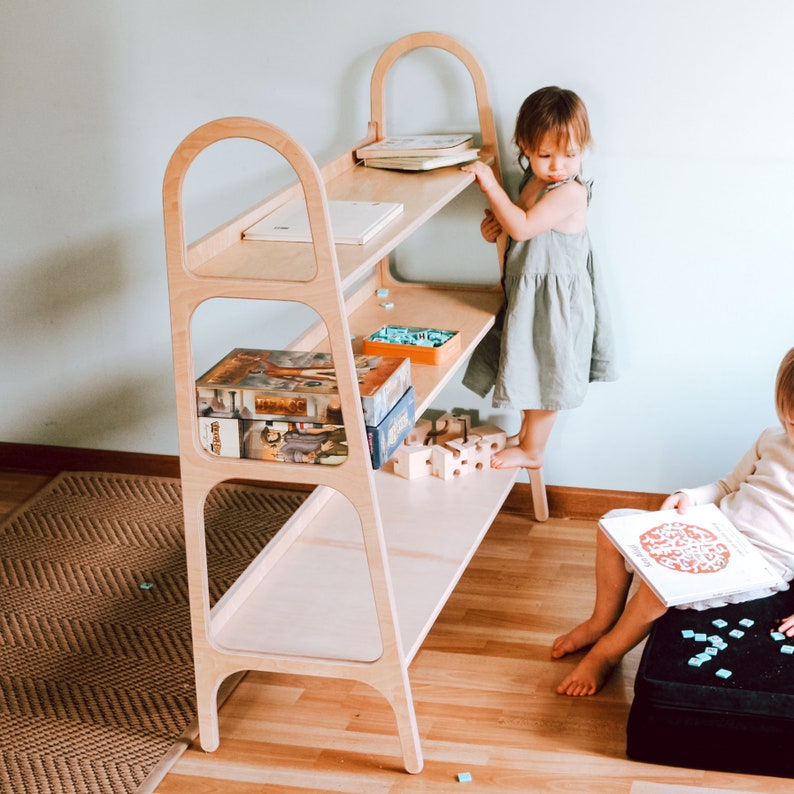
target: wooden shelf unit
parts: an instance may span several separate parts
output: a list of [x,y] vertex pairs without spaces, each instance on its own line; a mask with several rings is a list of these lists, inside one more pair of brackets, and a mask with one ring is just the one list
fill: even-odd
[[[384,89],[386,73],[398,58],[417,47],[438,47],[454,54],[468,67],[474,83],[483,153],[500,175],[495,133],[485,79],[477,61],[455,40],[437,32],[406,35],[385,50],[374,69],[371,88],[372,117],[366,137],[322,169],[291,136],[267,122],[241,117],[219,119],[194,130],[176,149],[165,171],[163,198],[191,620],[193,634],[200,742],[207,752],[219,747],[217,695],[220,684],[235,672],[255,670],[345,678],[368,683],[384,695],[394,710],[405,769],[415,774],[423,764],[407,668],[514,483],[519,470],[483,470],[449,482],[431,477],[409,481],[393,475],[390,464],[372,471],[353,358],[364,336],[385,323],[432,326],[441,318],[461,331],[461,357],[443,366],[412,364],[418,416],[425,410],[490,327],[502,298],[500,289],[398,283],[389,273],[389,253],[474,181],[456,166],[415,174],[369,169],[355,162],[355,148],[386,136]],[[322,318],[290,347],[331,351],[335,362],[349,451],[346,461],[338,466],[304,465],[212,457],[199,446],[191,331],[192,314],[205,301],[220,297],[305,303]],[[203,518],[205,497],[219,483],[231,479],[314,485],[305,503],[216,605],[210,609]],[[299,180],[189,246],[185,240],[182,189],[186,172],[200,151],[225,138],[248,138],[274,148],[288,160]],[[329,199],[401,201],[405,208],[402,216],[364,246],[333,244],[327,204]],[[241,233],[278,205],[305,194],[314,243],[246,242]],[[375,290],[386,285],[395,308],[385,315]]]

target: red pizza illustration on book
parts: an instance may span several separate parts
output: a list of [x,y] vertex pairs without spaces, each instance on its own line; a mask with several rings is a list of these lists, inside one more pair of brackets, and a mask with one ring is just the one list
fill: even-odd
[[687,573],[699,574],[715,572],[723,569],[727,566],[731,556],[730,548],[712,531],[701,526],[675,521],[655,526],[640,536],[639,541],[641,546],[654,561],[666,568]]

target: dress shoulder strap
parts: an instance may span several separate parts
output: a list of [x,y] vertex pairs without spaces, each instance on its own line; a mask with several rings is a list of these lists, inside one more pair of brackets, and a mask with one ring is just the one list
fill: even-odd
[[578,182],[586,188],[587,192],[587,202],[589,206],[592,195],[592,191],[593,179],[586,180],[579,174],[578,174],[565,180],[547,185],[543,190],[538,197],[539,198],[549,191],[562,185],[572,182]]

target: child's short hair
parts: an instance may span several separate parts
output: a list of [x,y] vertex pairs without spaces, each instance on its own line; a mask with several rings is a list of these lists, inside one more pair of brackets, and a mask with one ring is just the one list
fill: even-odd
[[517,116],[514,137],[514,141],[523,155],[524,150],[534,152],[538,149],[544,136],[550,133],[566,145],[572,140],[583,150],[589,145],[591,138],[588,114],[584,103],[573,91],[555,86],[549,86],[535,91],[524,100]]
[[775,388],[775,394],[776,410],[781,421],[794,417],[794,348],[791,348],[785,355],[779,367],[776,379]]

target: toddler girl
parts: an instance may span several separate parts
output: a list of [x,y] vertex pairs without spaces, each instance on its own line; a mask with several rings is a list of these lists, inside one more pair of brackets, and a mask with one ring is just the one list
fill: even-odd
[[591,183],[581,179],[582,153],[591,140],[587,108],[575,93],[553,86],[536,91],[524,101],[517,116],[514,141],[519,150],[519,163],[525,172],[515,204],[497,181],[491,168],[479,161],[461,167],[474,174],[490,205],[481,224],[482,236],[492,243],[505,231],[509,237],[503,275],[504,303],[494,325],[475,350],[463,379],[463,384],[483,398],[494,387],[493,406],[519,408],[522,416],[520,430],[504,449],[492,456],[491,467],[541,468],[547,442],[559,410],[577,407],[583,402],[589,381],[614,380],[612,341],[597,269],[586,225]]
[[[665,499],[660,509],[676,509],[683,514],[689,505],[714,503],[764,556],[786,584],[779,587],[684,605],[678,608],[705,609],[771,595],[774,591],[787,589],[794,576],[794,351],[793,347],[783,359],[778,370],[775,389],[776,411],[782,426],[766,429],[729,475],[713,484],[677,491]],[[551,656],[557,658],[594,644],[575,668],[557,687],[557,693],[575,696],[595,694],[626,653],[647,636],[654,621],[666,612],[666,607],[641,580],[635,595],[626,601],[632,577],[620,553],[602,531],[598,532],[596,556],[596,599],[591,617],[554,641]],[[794,637],[794,619],[793,615],[781,622],[780,631]]]

